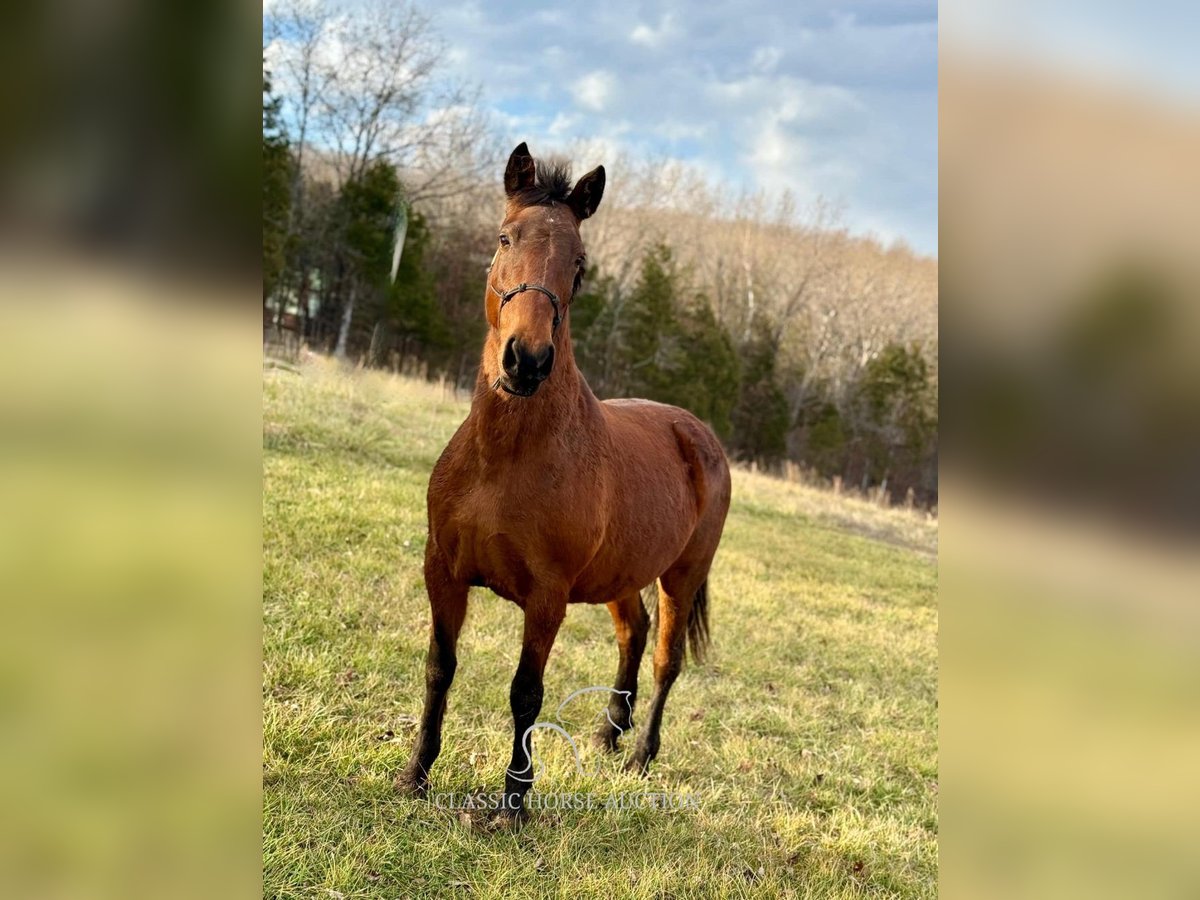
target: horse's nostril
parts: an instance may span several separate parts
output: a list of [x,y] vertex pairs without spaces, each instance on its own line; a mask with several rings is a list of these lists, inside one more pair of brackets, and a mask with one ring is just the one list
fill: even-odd
[[537,375],[540,380],[543,380],[549,376],[553,367],[555,353],[553,344],[547,346],[538,362],[537,369]]
[[519,367],[519,362],[516,347],[516,337],[510,337],[505,345],[502,357],[502,366],[504,370],[509,376],[514,378],[518,375]]
[[550,374],[554,359],[554,348],[551,343],[533,350],[522,344],[516,336],[509,338],[505,343],[501,361],[503,370],[512,381],[527,385],[531,383],[535,384],[545,380]]

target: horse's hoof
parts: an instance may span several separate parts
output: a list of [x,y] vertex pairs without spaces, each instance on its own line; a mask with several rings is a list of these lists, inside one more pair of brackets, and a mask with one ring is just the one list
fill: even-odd
[[528,819],[528,812],[522,807],[515,810],[507,809],[497,809],[490,812],[484,820],[484,828],[490,832],[517,832]]
[[628,760],[624,767],[625,771],[644,777],[648,775],[651,759],[648,757],[635,753],[635,755]]
[[592,742],[593,746],[600,750],[611,753],[617,752],[618,746],[619,734],[611,729],[605,728],[597,732],[593,735]]
[[430,784],[427,777],[415,775],[406,772],[397,776],[394,781],[394,789],[400,795],[419,799],[423,799],[428,795]]

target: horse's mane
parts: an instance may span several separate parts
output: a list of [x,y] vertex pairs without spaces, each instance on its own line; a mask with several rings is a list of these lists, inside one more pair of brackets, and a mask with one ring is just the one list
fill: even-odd
[[565,202],[570,193],[572,184],[571,165],[569,161],[561,158],[549,158],[536,160],[536,172],[534,184],[518,193],[516,197],[522,205],[528,206],[548,204],[554,202]]

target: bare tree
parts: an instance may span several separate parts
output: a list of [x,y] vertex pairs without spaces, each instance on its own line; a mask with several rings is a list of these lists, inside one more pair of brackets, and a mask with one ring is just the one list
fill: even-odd
[[[314,221],[308,195],[309,144],[318,108],[326,92],[329,73],[321,58],[334,12],[325,0],[291,0],[273,7],[270,15],[264,15],[263,40],[264,65],[270,69],[280,96],[284,123],[290,134],[295,163],[292,168],[291,195],[285,238],[286,267],[278,285],[285,293],[294,291],[302,319],[307,329],[310,266],[300,249],[302,232],[323,231],[325,222]],[[286,304],[278,303],[276,315],[277,326],[284,313]]]
[[[429,18],[411,2],[385,0],[339,5],[323,0],[281,0],[264,15],[265,57],[283,76],[279,81],[287,119],[294,124],[298,157],[297,216],[306,211],[301,194],[305,177],[329,178],[337,191],[380,163],[395,167],[403,178],[406,203],[436,202],[473,189],[486,169],[489,173],[496,163],[494,143],[487,140],[488,122],[473,91],[442,76],[444,46],[433,32]],[[352,322],[358,286],[349,278],[340,311],[336,348],[343,353]]]
[[321,58],[328,41],[333,12],[326,0],[289,0],[272,7],[270,16],[264,16],[264,61],[273,71],[276,87],[282,96],[285,120],[292,133],[297,163],[293,179],[293,217],[298,217],[302,206],[305,158],[317,109],[327,92],[330,70]]
[[469,175],[494,162],[494,153],[486,139],[488,123],[479,106],[477,92],[446,77],[443,66],[445,46],[433,31],[429,17],[411,2],[383,0],[338,5],[327,0],[279,0],[265,17],[264,34],[269,38],[267,58],[286,76],[282,82],[285,102],[297,126],[297,139],[323,155],[339,185],[360,176],[372,164],[382,161],[414,174],[411,190],[429,196],[444,195],[465,187]]

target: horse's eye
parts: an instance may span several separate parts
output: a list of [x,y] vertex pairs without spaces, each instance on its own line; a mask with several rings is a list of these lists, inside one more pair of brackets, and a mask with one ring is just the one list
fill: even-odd
[[503,233],[499,235],[499,244],[504,247],[510,246],[510,240],[507,235]]

